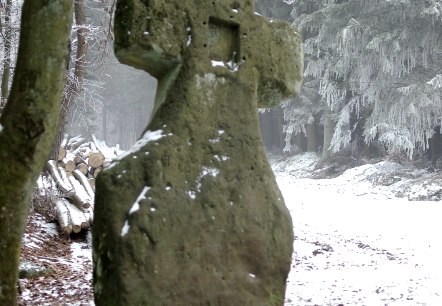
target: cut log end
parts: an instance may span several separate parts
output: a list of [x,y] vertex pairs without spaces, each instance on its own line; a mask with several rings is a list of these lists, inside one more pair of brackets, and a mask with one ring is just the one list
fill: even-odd
[[103,154],[99,152],[94,152],[89,155],[88,164],[90,167],[95,168],[101,168],[105,160],[105,158]]
[[94,143],[85,142],[84,137],[78,136],[69,139],[69,135],[66,134],[59,149],[58,161],[54,160],[48,161],[48,169],[61,192],[63,198],[59,198],[56,203],[56,213],[61,232],[65,235],[69,235],[77,233],[90,228],[93,222],[93,207],[95,195],[95,179],[102,170],[105,164],[110,162],[116,155],[113,148],[108,148],[104,143],[97,140],[94,135]]
[[69,236],[73,231],[72,225],[68,225],[64,227],[61,227],[60,225],[60,229],[62,233],[66,236]]
[[58,156],[58,161],[62,161],[66,156],[67,155],[67,151],[64,147],[60,147],[59,149]]
[[79,170],[83,175],[87,175],[88,173],[88,166],[84,163],[80,163],[76,166],[76,170]]
[[73,225],[72,228],[72,232],[76,234],[80,233],[82,229],[81,225]]
[[72,160],[68,160],[64,159],[61,163],[61,164],[64,168],[66,171],[67,172],[73,172],[76,168],[75,162]]

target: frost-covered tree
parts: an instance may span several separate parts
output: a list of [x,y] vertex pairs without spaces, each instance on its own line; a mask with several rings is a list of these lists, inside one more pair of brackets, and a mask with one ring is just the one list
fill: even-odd
[[1,3],[2,5],[0,11],[0,30],[1,34],[0,45],[1,77],[1,91],[0,110],[4,105],[9,94],[9,90],[12,79],[12,72],[14,67],[17,54],[18,41],[20,25],[21,9],[23,2],[22,0],[17,1],[7,0]]
[[[356,131],[361,131],[366,144],[378,139],[389,148],[406,152],[410,158],[416,150],[425,150],[428,146],[428,140],[433,134],[433,129],[442,115],[441,95],[442,81],[442,1],[429,0],[423,1],[395,0],[299,0],[290,2],[293,7],[292,16],[296,19],[294,23],[303,34],[306,59],[305,77],[307,85],[298,102],[286,108],[287,133],[298,130],[309,119],[296,120],[296,109],[311,109],[313,113],[319,110],[323,112],[323,122],[332,121],[334,128],[329,148],[335,152],[347,147],[354,138]],[[320,99],[309,91],[320,93]]]
[[291,15],[291,11],[290,4],[284,1],[278,0],[256,0],[255,11],[261,15],[271,18],[275,18],[289,22],[294,22]]
[[[284,125],[282,111],[280,106],[277,106],[271,109],[260,109],[259,112],[261,132],[265,146],[268,151],[279,151],[284,147],[283,130]],[[294,21],[291,16],[291,8],[289,4],[279,0],[257,0],[255,6],[256,13],[270,18],[282,20],[290,23]]]
[[[111,21],[116,0],[76,0],[73,2],[74,12],[74,19],[71,34],[70,51],[70,62],[67,68],[67,76],[63,96],[62,106],[60,110],[60,117],[58,131],[51,155],[52,160],[57,156],[59,147],[65,132],[70,130],[87,134],[86,137],[90,137],[91,129],[96,126],[98,121],[96,117],[101,109],[102,96],[98,93],[104,81],[103,73],[100,78],[92,78],[88,77],[87,72],[100,66],[107,51],[107,45],[111,39]],[[90,12],[91,8],[106,12],[103,18],[97,23],[88,16],[85,12]],[[95,51],[92,56],[91,50]]]
[[101,112],[103,99],[100,93],[100,91],[105,82],[106,77],[104,69],[104,62],[113,39],[112,26],[113,11],[116,4],[116,0],[76,0],[74,5],[75,11],[75,21],[73,29],[72,49],[76,51],[71,53],[71,62],[68,77],[68,82],[65,93],[64,106],[69,115],[66,121],[69,126],[69,130],[74,131],[88,137],[93,133],[97,133],[96,129],[99,121],[97,117]]

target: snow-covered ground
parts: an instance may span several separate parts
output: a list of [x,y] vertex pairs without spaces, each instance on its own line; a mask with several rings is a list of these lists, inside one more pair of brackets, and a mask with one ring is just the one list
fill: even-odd
[[[437,201],[409,201],[416,194],[427,194],[439,186],[429,186],[428,179],[414,180],[404,178],[405,174],[413,171],[391,162],[386,162],[349,169],[337,178],[317,180],[301,177],[310,175],[315,164],[315,155],[294,156],[291,160],[275,161],[273,165],[277,180],[293,219],[295,236],[293,261],[288,283],[285,305],[442,305],[442,263],[440,259],[442,252],[442,241],[439,235],[442,231],[442,205]],[[414,170],[414,179],[422,175],[422,171]],[[389,177],[389,184],[377,184]],[[399,194],[409,196],[405,198],[394,197]]]
[[[350,169],[333,179],[312,179],[318,171],[313,170],[318,160],[315,154],[306,154],[290,157],[270,156],[270,160],[287,206],[292,214],[295,236],[292,269],[288,282],[285,306],[392,305],[420,305],[437,306],[442,305],[442,253],[442,240],[438,237],[442,230],[442,206],[439,201],[442,196],[442,172],[431,173],[389,161],[365,165]],[[46,223],[40,215],[33,215],[29,220],[22,253],[23,260],[51,269],[44,276],[20,280],[22,305],[94,305],[91,286],[92,271],[90,234],[68,240],[57,235],[55,225]],[[417,201],[428,198],[434,201]]]

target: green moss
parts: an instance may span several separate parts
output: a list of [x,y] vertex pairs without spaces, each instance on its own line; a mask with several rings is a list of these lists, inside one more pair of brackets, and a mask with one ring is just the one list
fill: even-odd
[[21,279],[25,279],[23,278],[29,279],[36,278],[41,276],[45,277],[51,275],[55,272],[52,268],[47,268],[28,262],[22,262],[21,264],[20,262],[19,273],[19,278]]
[[[19,51],[13,83],[8,101],[1,118],[0,122],[4,129],[0,136],[0,169],[1,174],[0,179],[0,253],[0,305],[16,305],[16,289],[21,239],[25,224],[32,189],[45,163],[53,142],[66,72],[66,61],[68,53],[68,42],[72,17],[72,2],[67,0],[60,1],[34,0],[25,2],[23,8]],[[45,40],[45,44],[40,43]]]
[[[291,219],[266,158],[261,143],[256,109],[259,103],[274,104],[284,98],[297,93],[302,76],[302,59],[299,36],[287,24],[271,23],[253,13],[253,1],[155,1],[119,0],[116,15],[116,51],[120,61],[145,70],[159,79],[154,115],[146,130],[162,132],[162,138],[145,144],[141,149],[126,157],[100,175],[97,182],[93,238],[94,252],[94,282],[97,305],[283,305],[286,280],[290,268],[293,235]],[[150,189],[139,204],[139,211],[129,213],[146,186]],[[227,66],[231,58],[238,67]],[[214,65],[213,61],[224,61],[223,66]]]

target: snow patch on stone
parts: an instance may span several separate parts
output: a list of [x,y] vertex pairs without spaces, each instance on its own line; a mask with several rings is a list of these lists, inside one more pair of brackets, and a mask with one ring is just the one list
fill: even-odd
[[211,61],[212,67],[223,67],[228,69],[234,72],[238,71],[240,65],[233,61],[234,60],[227,61],[229,62],[217,61],[213,60]]
[[188,35],[186,45],[187,47],[191,45],[192,40],[191,29],[189,26],[187,29]]
[[133,204],[130,210],[129,209],[129,214],[133,214],[134,213],[140,209],[140,203],[141,201],[146,199],[147,194],[151,188],[152,187],[145,186],[142,191],[136,200]]
[[197,192],[201,192],[202,183],[201,181],[203,177],[208,176],[216,177],[220,173],[219,169],[208,167],[203,166],[202,170],[196,181],[196,184]]
[[207,167],[203,167],[200,177],[209,176],[216,177],[219,173],[219,169]]
[[224,161],[226,161],[230,159],[228,156],[224,156],[214,155],[214,159],[219,162]]
[[196,193],[193,191],[187,191],[188,196],[193,200],[197,199],[196,198]]
[[223,61],[218,61],[212,60],[211,63],[213,67],[219,67],[217,66],[225,67],[225,65]]
[[159,130],[155,131],[146,131],[146,133],[128,150],[123,152],[123,153],[116,157],[116,158],[108,167],[104,169],[104,171],[112,168],[119,163],[119,161],[131,154],[138,152],[138,151],[148,143],[151,142],[156,141],[166,136],[170,136],[171,134],[167,135],[163,135],[163,130]]
[[129,220],[126,220],[122,228],[121,233],[121,237],[123,237],[127,235],[130,227],[128,221]]
[[214,139],[209,139],[209,142],[214,143],[219,143],[220,141],[220,139],[218,138],[212,138]]

